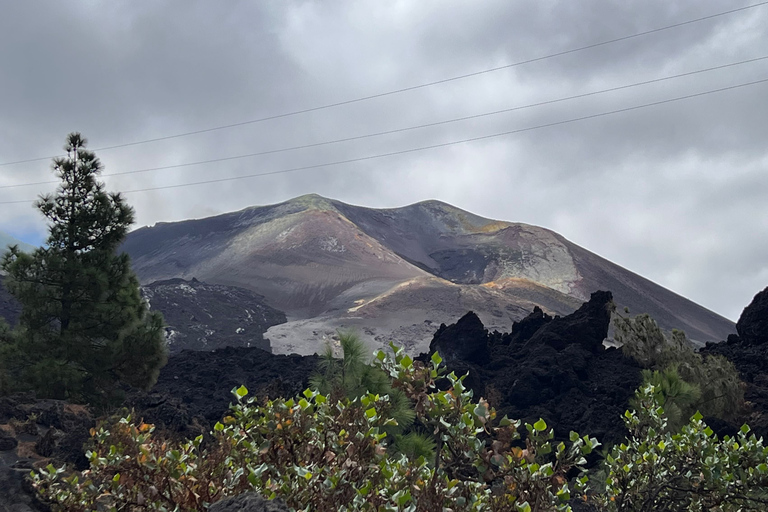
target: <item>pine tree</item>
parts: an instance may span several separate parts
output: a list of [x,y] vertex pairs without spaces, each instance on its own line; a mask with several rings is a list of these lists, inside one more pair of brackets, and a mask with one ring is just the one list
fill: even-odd
[[19,360],[11,365],[22,385],[35,389],[40,396],[86,400],[92,403],[103,403],[113,400],[118,394],[118,382],[145,388],[152,386],[167,358],[163,332],[163,319],[159,312],[150,312],[140,293],[138,280],[131,269],[128,255],[116,253],[134,219],[133,210],[119,194],[105,192],[103,183],[97,180],[103,166],[92,152],[85,149],[87,141],[77,132],[67,136],[66,157],[53,159],[53,171],[62,182],[54,194],[42,196],[34,205],[49,220],[49,234],[46,245],[29,254],[14,248],[2,259],[2,269],[8,273],[6,286],[22,305],[23,309],[15,335]]

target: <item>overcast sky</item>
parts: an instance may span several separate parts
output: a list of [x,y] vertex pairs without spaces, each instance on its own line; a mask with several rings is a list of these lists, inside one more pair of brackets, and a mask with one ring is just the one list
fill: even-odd
[[[0,19],[0,163],[56,155],[69,131],[80,131],[95,149],[227,125],[368,96],[546,56],[754,4],[759,0],[643,1],[359,1],[48,1],[4,2]],[[313,193],[368,207],[393,207],[436,198],[482,216],[549,227],[574,242],[734,320],[768,279],[768,83],[757,84],[610,115],[428,150],[294,172],[210,184],[127,194],[141,225],[212,215]],[[406,92],[274,120],[98,152],[108,174],[249,154],[393,130],[533,104],[768,56],[768,4],[642,36]],[[360,140],[200,165],[104,178],[110,190],[127,191],[266,172],[359,158],[539,126],[742,84],[768,78],[768,59],[712,71],[530,108]],[[54,185],[6,186],[52,180],[49,159],[0,168],[0,202],[26,200],[53,189]],[[43,218],[28,204],[0,204],[0,229],[35,244],[44,238]]]

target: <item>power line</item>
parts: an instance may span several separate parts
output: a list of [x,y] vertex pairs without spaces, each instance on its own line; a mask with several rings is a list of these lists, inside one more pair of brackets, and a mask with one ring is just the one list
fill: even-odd
[[[269,121],[337,107],[389,96],[464,79],[570,54],[656,33],[704,21],[766,5],[768,1],[753,4],[649,30],[550,54],[487,69],[434,81],[375,94],[309,108],[291,111],[255,119],[208,128],[109,146],[94,149],[94,151],[103,151],[139,145],[184,137]],[[0,163],[0,166],[6,166],[53,159],[58,155]]]
[[[103,174],[104,177],[127,175],[228,161],[316,147],[370,138],[458,122],[552,104],[640,86],[727,68],[768,59],[768,55],[750,59],[668,76],[565,97],[462,117],[413,126],[366,134],[327,141],[288,147],[240,155],[230,156],[170,165]],[[4,189],[53,184],[58,183],[58,179],[46,181],[18,184],[0,185],[0,189]]]
[[[126,194],[169,189],[246,179],[270,175],[274,175],[371,160],[412,153],[505,136],[544,128],[563,125],[577,122],[669,103],[741,88],[768,82],[768,78],[730,86],[634,106],[540,125],[459,140],[386,153],[337,161],[291,168],[261,173],[193,182],[124,191],[122,193]],[[30,203],[35,200],[1,201],[0,205],[11,204]]]

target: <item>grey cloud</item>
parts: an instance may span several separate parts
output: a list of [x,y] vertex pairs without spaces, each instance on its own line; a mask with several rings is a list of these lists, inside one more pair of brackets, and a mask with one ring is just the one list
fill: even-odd
[[[532,58],[735,8],[733,2],[710,0],[699,2],[508,2],[501,0],[478,2],[226,2],[48,2],[9,3],[0,20],[0,162],[58,153],[67,131],[81,130],[94,148],[226,124],[349,99]],[[757,86],[606,117],[441,149],[332,167],[201,186],[128,194],[141,224],[205,216],[312,192],[371,207],[397,206],[429,198],[441,199],[484,216],[551,227],[575,242],[734,319],[767,279],[768,227],[760,214],[767,201],[768,149],[765,145],[766,85]],[[420,124],[551,99],[698,69],[768,53],[768,6],[480,76],[318,112],[199,135],[98,153],[110,173],[243,154]],[[365,140],[212,164],[106,178],[111,189],[128,190],[262,172],[360,157],[518,129],[768,77],[768,60],[758,63],[574,101]],[[42,229],[42,221],[28,205],[0,205],[0,230],[18,233]],[[47,161],[0,168],[0,185],[50,179]],[[0,201],[31,198],[46,187],[0,189]]]

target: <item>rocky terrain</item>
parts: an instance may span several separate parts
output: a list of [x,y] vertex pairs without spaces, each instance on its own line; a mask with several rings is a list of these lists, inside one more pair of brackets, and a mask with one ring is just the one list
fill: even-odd
[[210,218],[161,224],[136,230],[128,235],[122,249],[132,256],[133,266],[143,284],[173,278],[198,279],[209,283],[244,287],[263,295],[269,305],[287,313],[289,322],[268,330],[274,352],[311,354],[321,350],[326,340],[340,327],[356,327],[373,349],[394,340],[415,354],[427,349],[435,325],[450,322],[468,310],[474,310],[485,325],[492,330],[507,331],[537,306],[550,315],[569,315],[597,289],[611,289],[618,307],[629,307],[633,314],[648,312],[666,329],[679,328],[699,342],[722,340],[735,330],[732,322],[574,244],[550,230],[524,224],[485,219],[438,201],[428,201],[400,208],[373,209],[350,205],[310,194],[276,205],[259,206]]
[[[227,285],[212,285],[195,280],[172,279],[148,284],[142,287],[142,293],[149,302],[151,308],[162,313],[167,324],[166,333],[170,353],[174,354],[185,349],[208,351],[225,347],[255,347],[270,351],[270,344],[263,334],[271,327],[286,322],[285,314],[267,305],[263,297],[250,290]],[[13,326],[21,311],[21,307],[3,286],[3,277],[0,275],[0,316]]]
[[127,405],[136,409],[143,418],[168,432],[181,434],[188,437],[209,431],[215,422],[221,419],[233,400],[232,389],[244,385],[249,389],[251,396],[268,397],[295,396],[308,387],[308,378],[316,368],[318,360],[317,356],[273,355],[257,348],[229,347],[208,352],[186,350],[171,357],[167,365],[162,369],[157,383],[149,393],[137,391],[130,394],[126,401]]
[[286,322],[285,314],[265,304],[263,297],[249,290],[231,286],[206,284],[196,280],[171,279],[152,283],[142,287],[142,294],[149,301],[151,309],[162,312],[167,325],[166,330],[170,353],[173,354],[185,349],[207,351],[227,347],[255,347],[270,351],[270,343],[263,335],[270,327]]
[[[133,391],[128,394],[123,411],[133,409],[137,417],[156,424],[161,432],[172,437],[189,437],[210,431],[213,425],[227,410],[232,398],[231,389],[244,384],[258,397],[293,396],[306,388],[308,377],[318,364],[315,357],[273,355],[258,348],[227,348],[211,352],[185,351],[171,357],[151,392]],[[33,510],[50,510],[37,501],[25,478],[31,470],[53,462],[58,466],[65,463],[80,470],[88,467],[83,447],[88,440],[90,428],[96,424],[93,413],[85,407],[55,400],[37,400],[31,393],[0,397],[0,511],[27,512]]]
[[[532,421],[542,417],[563,437],[571,430],[595,436],[606,444],[623,438],[624,430],[621,415],[640,380],[640,368],[615,348],[605,348],[603,341],[609,329],[611,292],[596,292],[572,314],[557,318],[538,308],[514,325],[509,333],[489,332],[475,313],[466,313],[455,324],[438,326],[428,347],[441,353],[449,370],[469,373],[466,384],[509,417]],[[255,397],[292,396],[303,390],[318,361],[317,357],[273,355],[254,347],[230,347],[207,352],[184,350],[172,356],[151,392],[132,391],[124,405],[168,435],[189,437],[206,431],[227,411],[232,389],[244,383]],[[84,407],[51,400],[36,400],[30,395],[0,396],[0,510],[30,511],[37,507],[22,478],[30,469],[53,461],[85,466],[81,448],[94,421],[92,413]],[[765,420],[768,416],[768,332],[765,328],[768,300],[767,288],[747,307],[738,324],[738,332],[725,343],[708,345],[704,352],[723,354],[734,362],[745,381],[750,408],[747,419],[757,432],[768,436]]]
[[740,374],[741,379],[745,384],[745,399],[751,406],[745,419],[756,433],[768,439],[768,287],[755,296],[752,302],[745,308],[736,325],[738,334],[729,336],[728,340],[724,343],[711,343],[702,349],[701,353],[720,354],[733,362]]
[[572,315],[553,318],[538,308],[524,319],[515,323],[510,333],[488,332],[475,313],[469,312],[454,324],[440,326],[430,344],[430,353],[420,356],[425,362],[432,352],[438,351],[443,358],[449,371],[469,375],[465,381],[477,397],[484,397],[503,414],[532,423],[543,417],[560,437],[567,437],[571,430],[595,436],[603,442],[614,442],[624,437],[622,415],[630,398],[641,381],[641,369],[636,362],[623,356],[618,348],[604,348],[603,341],[607,335],[610,322],[611,292],[597,292]]

